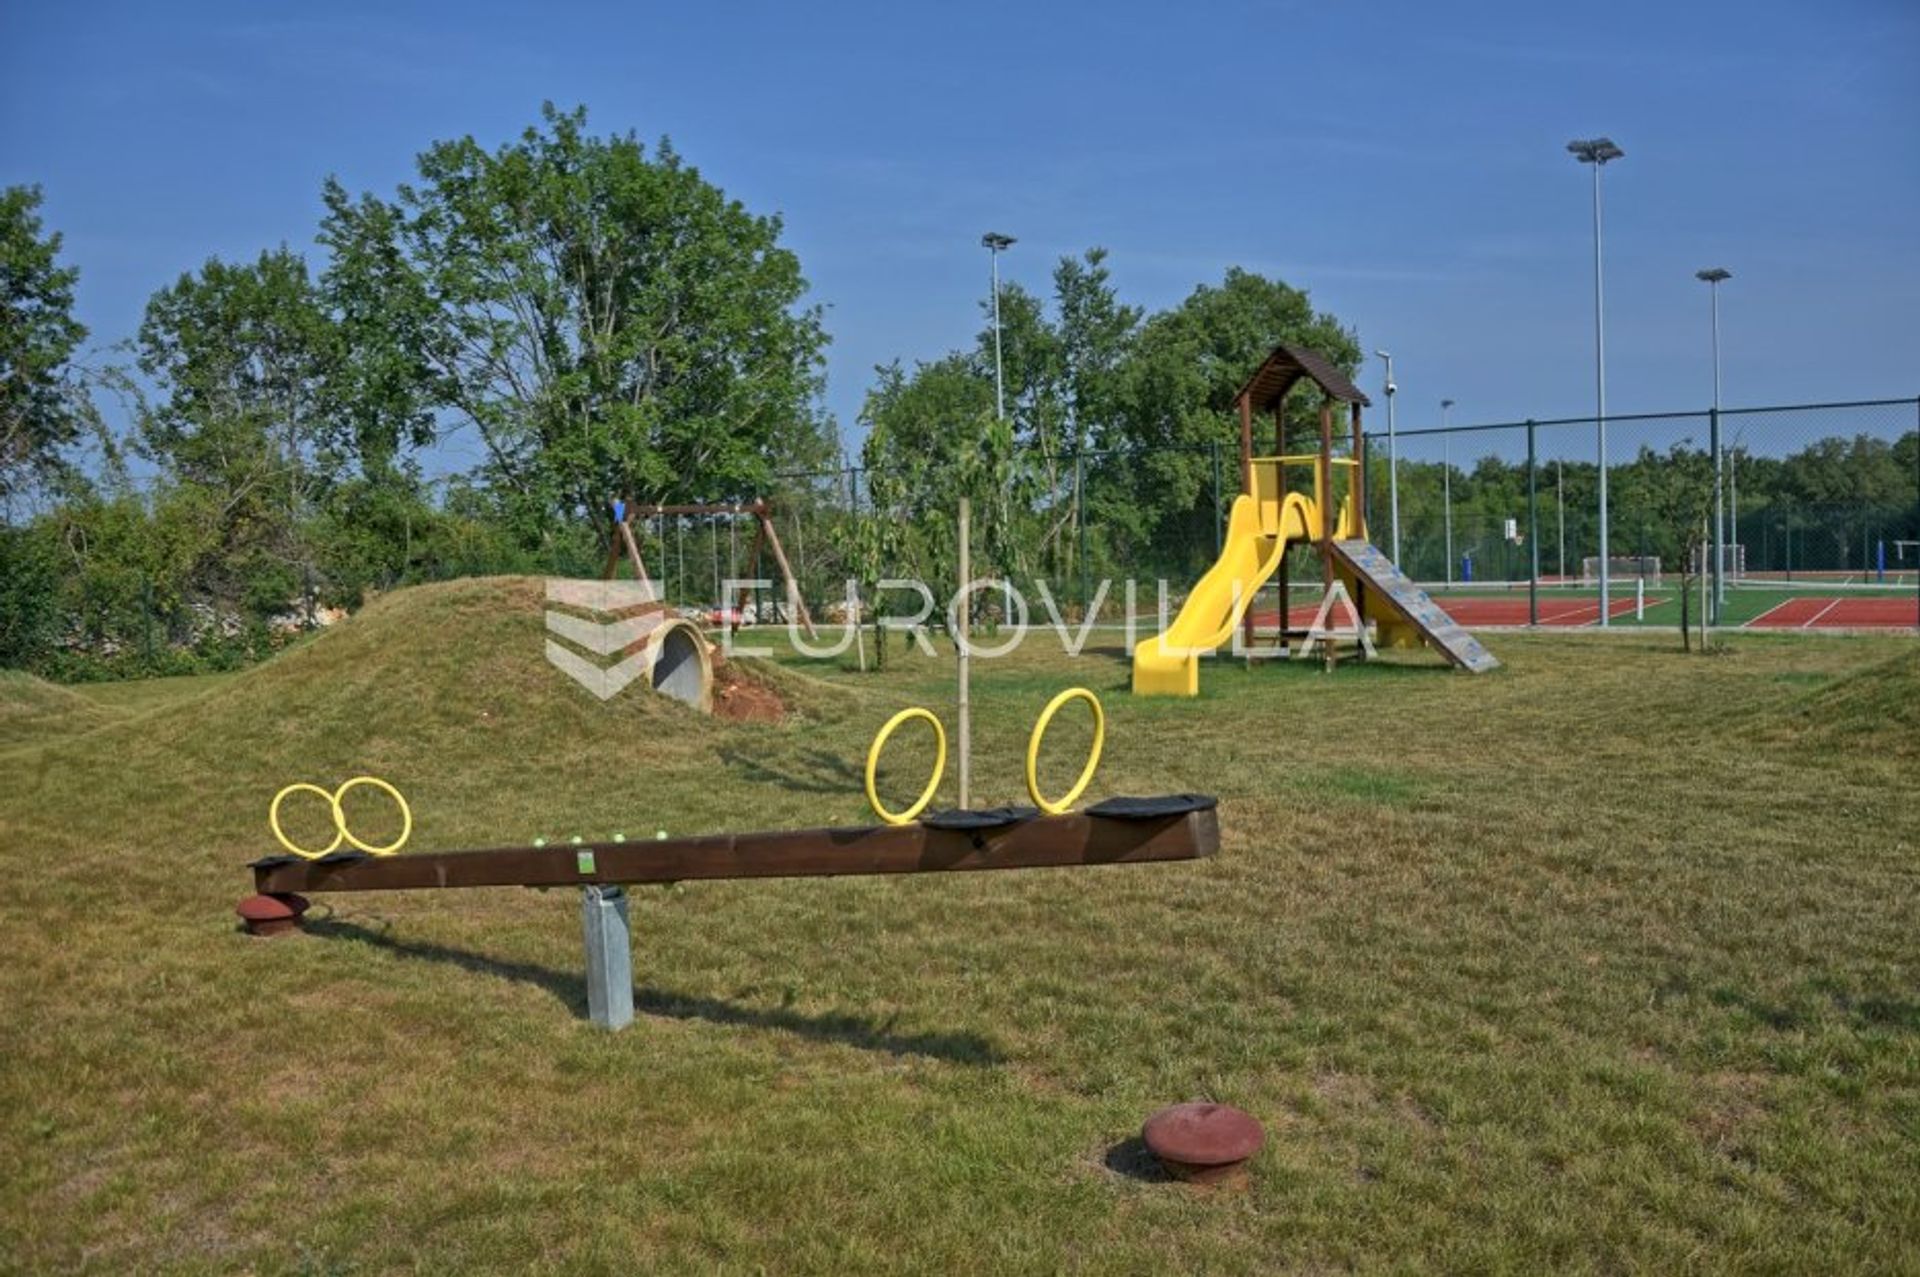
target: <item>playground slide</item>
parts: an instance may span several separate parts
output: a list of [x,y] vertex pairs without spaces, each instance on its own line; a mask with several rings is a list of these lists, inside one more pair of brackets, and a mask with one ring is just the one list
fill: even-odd
[[1288,494],[1273,532],[1262,528],[1259,504],[1244,493],[1233,502],[1219,559],[1193,588],[1172,624],[1163,634],[1137,643],[1133,658],[1132,690],[1135,694],[1197,696],[1199,656],[1227,642],[1253,598],[1279,565],[1290,539],[1305,535],[1308,503],[1296,494]]

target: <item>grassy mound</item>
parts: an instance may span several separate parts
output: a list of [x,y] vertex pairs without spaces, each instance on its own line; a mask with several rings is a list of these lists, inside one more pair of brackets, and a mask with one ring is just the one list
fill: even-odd
[[102,706],[81,693],[18,671],[0,670],[0,749],[58,739],[111,721],[114,715]]
[[1810,694],[1800,709],[1797,729],[1817,742],[1911,758],[1920,756],[1920,650],[1908,650],[1871,666],[1847,674]]

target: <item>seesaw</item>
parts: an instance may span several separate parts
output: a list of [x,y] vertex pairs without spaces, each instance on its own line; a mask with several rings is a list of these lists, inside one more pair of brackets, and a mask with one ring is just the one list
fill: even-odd
[[[410,827],[412,814],[392,786],[359,777],[332,793],[313,785],[290,786],[276,797],[271,813],[274,833],[290,851],[251,862],[256,892],[238,910],[252,934],[269,935],[298,931],[309,893],[508,887],[581,887],[590,1019],[615,1030],[633,1021],[633,973],[627,886],[681,881],[927,873],[1126,865],[1197,859],[1217,852],[1219,839],[1215,799],[1197,794],[1110,799],[1077,812],[1064,809],[1092,777],[1100,736],[1079,781],[1064,801],[1050,802],[1039,795],[1033,762],[1046,724],[1069,696],[1062,694],[1037,724],[1028,751],[1028,787],[1038,806],[946,811],[913,818],[929,801],[945,767],[944,730],[926,710],[941,746],[932,781],[919,802],[902,814],[880,807],[871,780],[881,747],[904,716],[896,716],[876,738],[868,759],[869,793],[886,822],[881,825],[520,846],[394,855],[404,838],[387,847],[371,848],[348,833],[339,799],[353,785],[374,783],[398,801]],[[362,850],[313,852],[298,848],[279,830],[278,803],[297,788],[329,798],[342,841]],[[1098,701],[1083,692],[1100,721]]]

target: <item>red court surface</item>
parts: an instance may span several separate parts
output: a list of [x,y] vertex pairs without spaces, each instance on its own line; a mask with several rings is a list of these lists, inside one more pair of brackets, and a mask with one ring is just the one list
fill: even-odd
[[[1480,597],[1436,598],[1434,602],[1464,627],[1524,626],[1530,623],[1528,598],[1523,594],[1516,597]],[[1601,613],[1598,598],[1555,598],[1542,596],[1539,601],[1539,623],[1544,626],[1582,626],[1596,623]],[[1615,618],[1631,615],[1636,607],[1630,591],[1626,598],[1614,597],[1609,600],[1608,616]],[[1652,613],[1665,599],[1648,599],[1646,609]]]
[[[1438,598],[1434,601],[1463,627],[1522,627],[1529,624],[1528,599],[1523,594],[1514,598],[1488,597]],[[1539,604],[1540,625],[1545,626],[1575,627],[1596,623],[1600,612],[1598,598],[1578,599],[1542,597]],[[1301,629],[1311,626],[1318,616],[1318,605],[1294,605],[1289,610],[1289,627]],[[1615,618],[1632,615],[1635,601],[1630,597],[1610,599],[1609,614]],[[1269,610],[1254,614],[1256,627],[1271,628],[1277,624],[1278,611]],[[1341,609],[1329,621],[1336,627],[1345,625],[1348,619]],[[1651,614],[1665,599],[1650,599],[1646,606]]]
[[1920,628],[1920,601],[1911,596],[1885,597],[1793,597],[1746,623],[1745,629],[1835,629]]

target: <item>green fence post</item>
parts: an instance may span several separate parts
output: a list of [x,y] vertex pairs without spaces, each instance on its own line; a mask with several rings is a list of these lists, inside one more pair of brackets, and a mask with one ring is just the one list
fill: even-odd
[[1536,628],[1539,624],[1538,601],[1539,569],[1540,558],[1538,535],[1536,424],[1532,418],[1526,422],[1527,438],[1527,486],[1529,565],[1529,625]]

